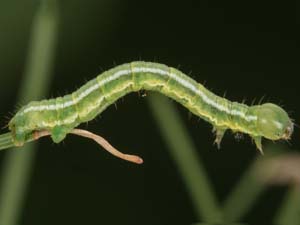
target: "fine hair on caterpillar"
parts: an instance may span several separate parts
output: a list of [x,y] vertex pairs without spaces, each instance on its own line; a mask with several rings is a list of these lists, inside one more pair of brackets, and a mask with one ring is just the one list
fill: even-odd
[[225,98],[217,96],[208,90],[202,85],[180,71],[174,68],[161,64],[148,62],[137,61],[117,66],[104,72],[84,85],[73,93],[60,97],[39,101],[34,101],[22,107],[9,122],[9,128],[12,133],[13,142],[17,146],[21,146],[29,140],[35,140],[41,137],[50,135],[52,139],[55,143],[59,143],[70,133],[93,139],[107,150],[116,156],[132,162],[141,163],[142,161],[139,157],[125,154],[119,152],[110,145],[101,137],[90,132],[75,128],[80,124],[92,120],[109,106],[115,103],[118,99],[131,92],[137,92],[141,90],[147,90],[156,91],[173,99],[185,107],[191,112],[213,125],[213,130],[216,136],[215,142],[219,148],[224,134],[229,128],[234,132],[244,133],[250,135],[254,141],[258,149],[262,152],[262,148],[261,141],[262,137],[272,140],[278,140],[282,139],[287,140],[292,136],[294,124],[286,112],[279,106],[271,103],[267,103],[249,106],[245,104],[230,101]]

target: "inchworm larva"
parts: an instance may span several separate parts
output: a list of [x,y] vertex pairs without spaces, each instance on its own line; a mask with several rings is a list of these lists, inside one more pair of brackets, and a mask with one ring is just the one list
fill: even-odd
[[273,140],[284,139],[289,139],[293,131],[293,123],[286,112],[280,107],[271,103],[249,106],[228,100],[215,95],[209,91],[203,86],[176,69],[162,64],[146,62],[133,62],[118,66],[105,72],[87,83],[79,89],[71,94],[53,99],[31,102],[19,110],[9,123],[9,128],[12,133],[14,144],[21,147],[28,139],[32,138],[37,139],[42,136],[51,135],[52,140],[56,143],[60,142],[65,138],[68,133],[71,133],[91,138],[103,146],[103,147],[119,157],[138,163],[143,161],[138,157],[121,153],[114,149],[101,137],[84,130],[74,129],[81,123],[89,121],[93,119],[115,101],[130,92],[142,90],[148,90],[157,91],[177,101],[196,115],[207,121],[213,125],[216,136],[215,143],[219,146],[226,129],[230,129],[236,132],[241,132],[249,134],[255,142],[258,149],[262,152],[261,139],[263,137]]

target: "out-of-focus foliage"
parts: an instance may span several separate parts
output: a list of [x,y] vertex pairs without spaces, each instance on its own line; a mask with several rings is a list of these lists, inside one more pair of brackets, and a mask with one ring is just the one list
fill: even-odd
[[[193,116],[189,117],[182,107],[172,111],[172,103],[157,98],[149,108],[139,95],[132,94],[117,102],[117,110],[113,107],[108,108],[98,120],[83,127],[107,137],[117,147],[143,156],[145,163],[141,166],[132,165],[109,156],[92,143],[80,138],[68,137],[63,144],[55,145],[46,139],[39,141],[39,148],[28,186],[9,188],[9,194],[25,192],[24,203],[14,219],[22,225],[49,224],[160,224],[192,224],[200,221],[209,222],[224,218],[223,223],[243,221],[254,223],[269,221],[293,224],[297,220],[299,192],[294,184],[281,187],[271,186],[261,180],[258,174],[265,168],[257,166],[272,157],[273,152],[292,152],[299,147],[298,131],[296,130],[291,146],[281,147],[280,143],[264,144],[267,153],[264,157],[260,156],[248,137],[238,141],[226,134],[220,152],[212,144],[211,127]],[[57,1],[60,14],[57,35],[57,50],[54,56],[53,77],[42,90],[51,90],[44,97],[60,96],[68,93],[103,71],[119,64],[139,59],[164,63],[181,69],[199,82],[207,81],[205,85],[221,96],[227,90],[227,98],[237,102],[246,98],[248,105],[255,98],[260,99],[263,94],[267,96],[264,101],[283,102],[286,110],[292,110],[291,116],[297,120],[299,116],[297,74],[299,74],[299,36],[296,32],[300,21],[295,4],[256,2],[167,1],[109,0],[72,0]],[[1,127],[8,121],[4,117],[14,110],[14,106],[27,103],[28,99],[17,99],[17,90],[21,90],[28,69],[31,31],[34,26],[34,18],[42,1],[34,0],[0,0],[0,73]],[[9,150],[0,153],[0,187],[3,191],[5,169],[11,163],[4,158]],[[37,79],[29,82],[34,93],[41,87]],[[24,178],[12,173],[9,178],[17,182]],[[46,53],[46,36],[44,47],[43,40],[39,52]],[[175,117],[179,124],[173,124]],[[11,167],[17,166],[12,162]]]

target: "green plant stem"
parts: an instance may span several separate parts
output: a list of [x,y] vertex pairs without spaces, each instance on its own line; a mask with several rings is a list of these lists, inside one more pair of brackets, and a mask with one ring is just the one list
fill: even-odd
[[9,148],[14,147],[14,145],[10,131],[9,133],[7,133],[0,135],[0,150],[3,150]]
[[280,153],[285,150],[280,146],[271,144],[267,144],[264,149],[264,156],[255,157],[255,159],[244,173],[242,177],[238,180],[237,184],[233,187],[231,192],[225,200],[223,206],[223,210],[225,217],[226,222],[236,222],[241,221],[242,217],[247,213],[258,199],[259,197],[268,186],[268,184],[258,179],[259,171],[260,167],[257,166],[265,160],[267,160],[271,157]]
[[211,185],[205,171],[199,158],[198,150],[196,150],[180,117],[176,109],[169,99],[154,93],[149,96],[149,104],[154,116],[155,120],[173,158],[181,174],[183,180],[186,185],[195,209],[198,219],[207,222],[222,222],[222,213],[220,207],[219,207]]
[[[58,24],[58,15],[56,1],[54,0],[45,0],[41,2],[33,21],[28,56],[25,70],[24,79],[19,94],[19,99],[26,102],[43,97],[47,94],[49,83],[51,79],[51,71],[56,39]],[[0,192],[0,224],[11,225],[19,224],[18,222],[26,193],[31,171],[32,163],[34,159],[36,144],[34,143],[30,143],[17,150],[8,150],[2,170],[3,172],[3,177]],[[10,133],[0,136],[0,147],[11,147],[13,141],[9,137]]]
[[241,177],[229,196],[225,201],[223,208],[224,213],[226,221],[238,222],[249,210],[253,205],[259,196],[265,189],[266,185],[261,182],[258,182],[256,176],[256,163],[254,162],[246,171],[242,177]]
[[285,225],[298,225],[300,220],[300,185],[298,184],[294,184],[296,185],[292,185],[288,191],[284,200],[277,213],[275,217],[274,224]]
[[[16,147],[13,141],[11,132],[10,132],[0,135],[0,150],[4,150],[9,148]],[[31,137],[30,138],[26,140],[26,143],[33,141],[35,140],[33,139],[35,138]]]

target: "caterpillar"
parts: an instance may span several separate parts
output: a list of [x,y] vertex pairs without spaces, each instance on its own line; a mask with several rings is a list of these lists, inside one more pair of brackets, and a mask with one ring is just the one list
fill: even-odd
[[262,151],[262,146],[261,141],[263,137],[271,140],[290,139],[293,132],[293,123],[286,112],[280,106],[270,103],[249,106],[236,102],[232,102],[224,98],[218,96],[209,91],[202,85],[178,70],[159,63],[137,61],[117,66],[101,74],[94,79],[88,82],[76,91],[68,95],[47,100],[37,101],[33,101],[21,108],[9,122],[8,127],[12,134],[13,143],[17,146],[22,146],[28,139],[38,139],[41,137],[50,135],[54,142],[58,143],[65,139],[66,135],[70,133],[93,139],[114,155],[127,160],[138,163],[142,163],[142,159],[137,156],[124,154],[112,147],[106,140],[99,136],[88,131],[75,128],[80,124],[92,120],[117,100],[128,93],[143,90],[157,91],[173,99],[181,104],[193,113],[208,122],[212,124],[216,136],[215,141],[219,149],[222,138],[228,128],[234,132],[241,132],[250,135],[254,141],[258,150]]

